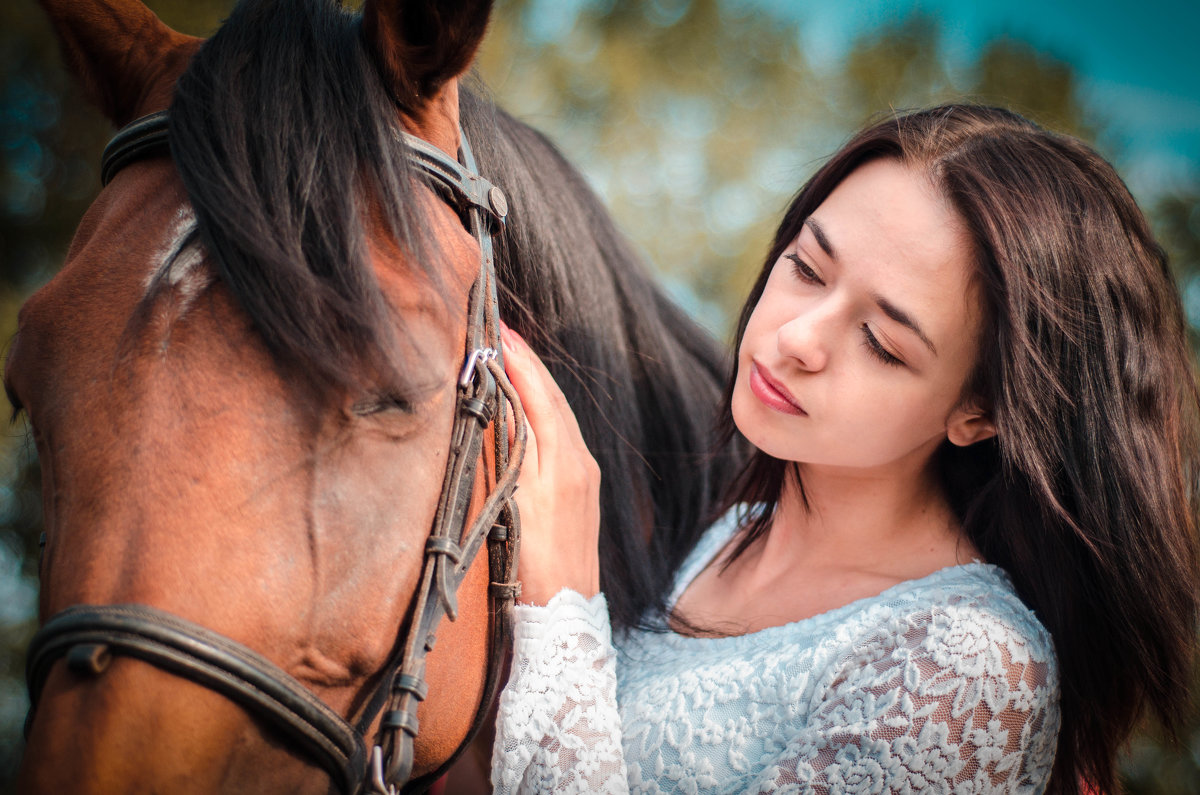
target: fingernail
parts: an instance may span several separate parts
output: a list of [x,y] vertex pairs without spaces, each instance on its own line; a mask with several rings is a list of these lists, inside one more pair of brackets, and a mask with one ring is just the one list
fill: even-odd
[[520,349],[519,337],[514,331],[504,324],[501,324],[500,334],[502,343],[506,349],[514,352]]

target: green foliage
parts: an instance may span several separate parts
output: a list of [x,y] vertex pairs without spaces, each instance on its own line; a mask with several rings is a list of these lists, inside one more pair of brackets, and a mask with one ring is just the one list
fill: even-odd
[[[1101,141],[1109,120],[1088,115],[1069,66],[1017,39],[996,38],[968,62],[945,47],[938,20],[918,14],[867,33],[836,63],[813,62],[804,50],[804,17],[776,17],[751,0],[499,0],[477,69],[499,101],[517,116],[546,131],[585,173],[625,229],[685,305],[717,334],[723,334],[764,254],[780,212],[807,175],[856,128],[879,113],[964,97],[1012,107],[1053,128]],[[69,84],[46,22],[30,0],[0,5],[0,334],[7,340],[15,329],[15,309],[22,297],[52,274],[84,209],[98,190],[98,157],[110,129]],[[0,603],[25,605],[25,609],[0,612],[0,783],[16,758],[23,706],[22,651],[34,624],[29,605],[34,588],[40,515],[36,459],[20,421],[0,441]],[[1150,215],[1180,278],[1193,327],[1200,323],[1200,184],[1151,198]],[[1193,721],[1185,748],[1169,749],[1151,734],[1138,736],[1125,767],[1133,793],[1200,792],[1200,730]],[[174,28],[200,36],[213,31],[233,0],[152,0],[148,5]]]
[[0,6],[0,162],[4,163],[0,178],[0,282],[12,290],[27,290],[50,276],[61,258],[61,249],[95,192],[96,171],[89,143],[103,136],[103,122],[80,102],[58,62],[57,51],[44,18],[23,5],[7,4]]
[[1037,51],[1024,42],[1002,37],[990,43],[983,52],[973,71],[975,80],[973,92],[985,101],[1005,105],[1053,129],[1091,140],[1095,139],[1096,129],[1087,119],[1079,98],[1077,82],[1069,66]]

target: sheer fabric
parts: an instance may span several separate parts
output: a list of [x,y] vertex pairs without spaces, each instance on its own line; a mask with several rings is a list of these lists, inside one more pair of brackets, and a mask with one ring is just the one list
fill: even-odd
[[[495,792],[590,793],[794,793],[1041,792],[1045,787],[1053,762],[1059,723],[1057,670],[1050,636],[1015,594],[1003,570],[982,563],[947,568],[812,618],[740,636],[695,639],[668,632],[633,631],[612,641],[605,600],[564,590],[545,607],[518,606],[513,673],[501,699],[493,761]],[[737,529],[728,516],[709,531],[679,573],[674,600]]]

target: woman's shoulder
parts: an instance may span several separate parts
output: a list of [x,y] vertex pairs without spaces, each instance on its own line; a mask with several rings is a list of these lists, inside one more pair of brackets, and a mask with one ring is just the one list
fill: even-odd
[[1057,681],[1055,650],[1052,637],[1033,611],[1020,599],[1008,574],[998,566],[976,562],[942,569],[927,576],[898,585],[873,598],[846,628],[852,645],[861,648],[876,643],[880,652],[897,656],[919,656],[934,665],[965,675],[1010,672],[1035,666],[1048,683]]
[[933,586],[938,590],[940,598],[931,602],[930,625],[948,640],[956,639],[964,629],[974,627],[1023,645],[1043,656],[1053,656],[1053,643],[1049,632],[1034,613],[1020,598],[1008,573],[998,566],[982,563],[972,563],[943,570],[942,577],[934,577]]

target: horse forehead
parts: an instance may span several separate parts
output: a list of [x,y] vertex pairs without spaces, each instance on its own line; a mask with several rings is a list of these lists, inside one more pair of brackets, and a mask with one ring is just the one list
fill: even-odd
[[[437,267],[418,267],[410,258],[412,253],[401,250],[387,233],[379,203],[368,197],[370,235],[368,241],[369,254],[379,284],[392,308],[404,320],[403,325],[407,332],[420,331],[426,333],[453,332],[456,337],[465,337],[465,328],[460,325],[466,316],[466,302],[471,286],[480,273],[481,255],[478,243],[454,210],[427,185],[414,195],[418,204],[416,211],[426,224],[428,247],[422,254],[437,261]],[[452,314],[461,308],[462,315]]]
[[[21,351],[29,350],[32,354],[12,357],[9,370],[43,370],[61,365],[70,371],[105,353],[122,334],[138,301],[144,296],[151,276],[161,267],[161,262],[152,262],[146,250],[166,250],[169,246],[157,218],[147,218],[144,212],[134,212],[129,196],[100,194],[79,226],[62,269],[23,304],[19,314],[17,339]],[[168,212],[153,204],[149,212],[164,215],[178,212],[174,205]]]
[[173,171],[165,163],[132,164],[90,207],[78,227],[63,267],[56,276],[27,303],[27,312],[47,311],[57,312],[61,303],[74,301],[93,293],[111,293],[105,299],[121,301],[111,306],[111,312],[125,311],[127,302],[144,299],[155,278],[175,262],[174,282],[181,283],[194,279],[203,260],[199,244],[191,242],[196,225],[195,216]]
[[205,265],[204,253],[195,234],[197,227],[195,213],[188,203],[178,207],[168,221],[160,234],[158,246],[153,251],[147,262],[143,298],[148,298],[157,285],[175,292],[178,298],[174,305],[179,314],[185,313],[199,294],[214,281],[214,275]]

